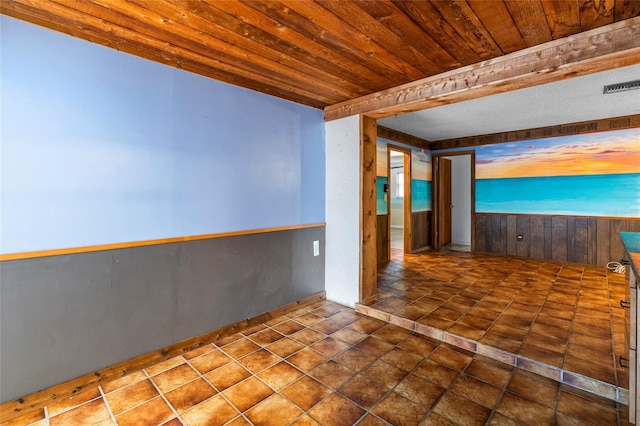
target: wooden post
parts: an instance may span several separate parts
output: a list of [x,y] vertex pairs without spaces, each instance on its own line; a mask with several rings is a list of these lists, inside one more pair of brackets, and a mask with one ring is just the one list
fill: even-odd
[[377,255],[376,240],[377,230],[376,201],[376,155],[377,125],[375,119],[361,115],[360,124],[361,181],[361,239],[362,243],[361,250],[360,300],[363,301],[377,295]]

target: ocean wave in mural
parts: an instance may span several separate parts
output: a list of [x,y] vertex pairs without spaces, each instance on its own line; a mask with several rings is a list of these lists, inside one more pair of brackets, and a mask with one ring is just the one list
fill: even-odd
[[556,214],[596,216],[640,217],[640,128],[616,131],[483,146],[476,149],[476,212],[488,212],[538,214]]

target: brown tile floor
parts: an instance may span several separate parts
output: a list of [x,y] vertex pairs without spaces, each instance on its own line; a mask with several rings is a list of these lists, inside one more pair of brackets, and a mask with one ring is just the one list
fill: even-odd
[[625,353],[625,311],[619,307],[619,301],[625,298],[626,279],[624,274],[616,274],[601,268],[447,251],[401,256],[395,250],[392,261],[378,269],[378,298],[370,303],[370,307],[429,326],[556,367],[624,388],[628,388],[628,371],[617,367],[617,357]]
[[330,302],[320,302],[199,349],[153,366],[18,419],[10,424],[57,425],[95,424],[102,425],[332,425],[457,425],[580,424],[607,425],[626,424],[627,407],[525,371],[417,334],[391,324],[358,314],[352,309]]

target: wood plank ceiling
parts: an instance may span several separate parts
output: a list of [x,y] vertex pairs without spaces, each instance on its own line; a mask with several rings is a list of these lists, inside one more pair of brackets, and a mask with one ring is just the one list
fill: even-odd
[[126,0],[1,0],[1,13],[139,56],[233,84],[319,108],[345,101],[574,34],[640,15],[640,0],[446,0],[428,1],[382,0]]

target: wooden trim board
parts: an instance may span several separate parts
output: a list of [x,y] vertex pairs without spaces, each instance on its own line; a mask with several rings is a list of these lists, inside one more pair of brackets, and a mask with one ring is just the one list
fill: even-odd
[[493,144],[522,141],[572,135],[603,132],[607,131],[620,130],[640,127],[640,113],[635,115],[623,116],[558,125],[504,132],[474,136],[457,138],[435,141],[431,142],[428,148],[433,151],[463,147],[470,147]]
[[376,119],[365,116],[360,116],[360,150],[361,200],[360,219],[361,241],[360,266],[360,287],[359,296],[360,300],[365,300],[373,296],[377,293],[377,214],[376,189],[376,180],[377,130]]
[[102,385],[148,367],[159,362],[178,356],[236,333],[253,326],[261,324],[300,308],[326,299],[326,293],[322,291],[272,310],[218,329],[142,355],[48,388],[0,405],[0,422],[5,422],[15,418],[78,394],[83,391],[95,388]]
[[81,253],[108,250],[173,243],[218,238],[266,233],[319,227],[325,226],[325,223],[296,225],[277,227],[209,234],[139,241],[117,243],[98,245],[67,248],[37,251],[5,254],[0,254],[0,262],[12,260],[17,260],[42,257]]
[[403,132],[393,129],[379,125],[377,127],[377,136],[388,140],[394,142],[400,143],[416,147],[422,149],[428,149],[432,142],[426,140]]

